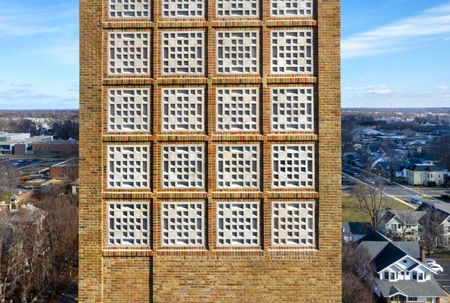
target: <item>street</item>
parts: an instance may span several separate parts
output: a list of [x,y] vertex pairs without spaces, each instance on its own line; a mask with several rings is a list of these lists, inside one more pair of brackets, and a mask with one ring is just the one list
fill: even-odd
[[346,164],[343,169],[344,181],[344,185],[346,181],[345,176],[346,174],[359,180],[367,184],[375,184],[382,185],[384,191],[387,195],[403,199],[409,201],[413,198],[419,199],[423,201],[429,201],[437,198],[434,197],[450,193],[450,189],[422,188],[413,188],[409,186],[399,184],[390,182],[388,179],[372,174],[353,166]]

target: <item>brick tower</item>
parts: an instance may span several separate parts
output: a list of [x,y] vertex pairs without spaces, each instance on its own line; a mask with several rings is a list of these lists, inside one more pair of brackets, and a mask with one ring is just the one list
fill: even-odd
[[340,99],[340,6],[338,0],[81,0],[81,63],[80,114],[81,124],[79,302],[341,302]]

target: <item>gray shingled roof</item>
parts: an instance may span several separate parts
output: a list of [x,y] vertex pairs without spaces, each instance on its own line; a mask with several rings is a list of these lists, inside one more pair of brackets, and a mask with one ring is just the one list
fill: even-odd
[[413,171],[422,171],[441,172],[445,170],[441,168],[434,165],[414,165],[410,166],[406,169]]
[[407,254],[412,257],[418,259],[420,258],[420,247],[418,242],[414,242],[400,241],[395,242],[385,237],[376,231],[372,231],[360,240],[358,245],[365,249],[366,249],[378,271],[378,268],[382,269],[391,264],[402,258]]
[[433,277],[428,281],[420,282],[409,280],[405,280],[394,282],[392,282],[376,279],[376,284],[384,297],[390,297],[395,295],[399,293],[406,296],[411,297],[446,297],[446,294],[439,285]]
[[414,258],[419,259],[420,257],[420,246],[418,242],[412,241],[396,241],[393,243],[399,247],[399,248],[403,250],[409,255]]
[[413,224],[418,224],[420,219],[427,213],[425,211],[405,210],[391,210],[391,212],[397,216],[401,221],[404,221],[405,219],[411,221],[409,222],[404,222],[402,223]]
[[383,215],[382,220],[385,223],[387,223],[392,220],[395,216],[395,214],[390,210],[389,210]]
[[364,222],[343,222],[342,224],[344,233],[349,234],[367,235],[372,229],[370,225],[370,223]]
[[386,242],[374,241],[362,241],[358,247],[364,248],[368,253],[371,258],[372,259],[376,257],[384,248],[388,243],[386,240]]
[[441,222],[442,223],[450,214],[450,203],[448,203],[437,201],[434,202],[430,201],[425,201],[415,210],[418,211],[425,211],[425,212],[433,208],[438,210],[437,214],[438,218]]
[[378,272],[402,258],[407,255],[406,252],[405,252],[389,241],[386,246],[382,249],[378,255],[372,259],[372,262],[375,266],[377,272]]

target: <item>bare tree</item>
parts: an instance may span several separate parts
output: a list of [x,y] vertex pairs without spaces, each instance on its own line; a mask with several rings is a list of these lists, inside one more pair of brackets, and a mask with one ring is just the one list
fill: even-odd
[[373,229],[378,230],[380,226],[382,215],[385,209],[385,206],[383,201],[384,191],[384,187],[380,184],[369,185],[363,184],[357,184],[352,190],[351,194],[358,200],[361,210],[369,216],[371,225]]
[[72,278],[73,273],[73,269],[76,265],[77,261],[78,245],[78,209],[76,203],[66,196],[60,196],[45,198],[40,202],[40,207],[48,212],[45,223],[45,227],[48,231],[49,237],[49,251],[55,271],[56,272],[62,274],[66,273],[69,279]]
[[374,284],[374,269],[370,261],[370,256],[364,248],[355,246],[353,243],[344,243],[342,249],[342,270],[343,274],[342,285],[342,303],[351,303],[355,302],[370,303],[374,302],[373,290]]
[[6,162],[0,162],[0,194],[8,194],[12,192],[18,186],[19,182],[19,171],[13,166]]
[[1,258],[3,261],[1,273],[2,281],[2,287],[0,299],[2,303],[8,298],[16,302],[32,302],[38,297],[40,290],[44,289],[49,281],[50,273],[50,260],[47,253],[48,249],[48,241],[47,233],[43,232],[39,224],[36,224],[44,217],[41,211],[37,217],[35,212],[30,212],[26,209],[20,209],[17,213],[11,214],[6,214],[8,222],[7,236],[3,246]]
[[444,233],[443,228],[441,224],[442,222],[442,218],[436,210],[429,208],[426,213],[421,219],[421,224],[423,229],[422,232],[422,239],[420,242],[421,246],[426,250],[428,254],[436,247],[443,243],[440,243]]
[[402,229],[401,227],[396,236],[397,240],[403,241],[408,240],[409,236],[413,235],[414,231],[412,231],[411,226],[417,224],[417,214],[415,211],[411,210],[404,210],[406,211],[401,211],[397,213],[397,216],[403,224],[403,228]]
[[33,212],[27,213],[26,207],[14,213],[0,212],[0,303],[15,302],[32,302],[38,299],[43,299],[44,292],[47,299],[65,287],[74,277],[76,273],[78,242],[78,210],[76,201],[73,197],[62,194],[62,187],[58,193],[54,190],[41,196],[39,208],[35,207],[29,207]]
[[360,210],[361,209],[362,209],[365,204],[365,202],[367,199],[369,193],[368,192],[368,186],[364,184],[360,183],[357,184],[351,188],[350,193],[358,202]]

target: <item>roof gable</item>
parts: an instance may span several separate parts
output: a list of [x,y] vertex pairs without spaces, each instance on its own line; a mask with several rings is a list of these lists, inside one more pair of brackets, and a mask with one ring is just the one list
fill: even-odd
[[399,248],[393,244],[389,242],[380,252],[373,260],[377,273],[378,272],[384,269],[390,265],[403,258],[403,257],[407,255],[406,253]]

